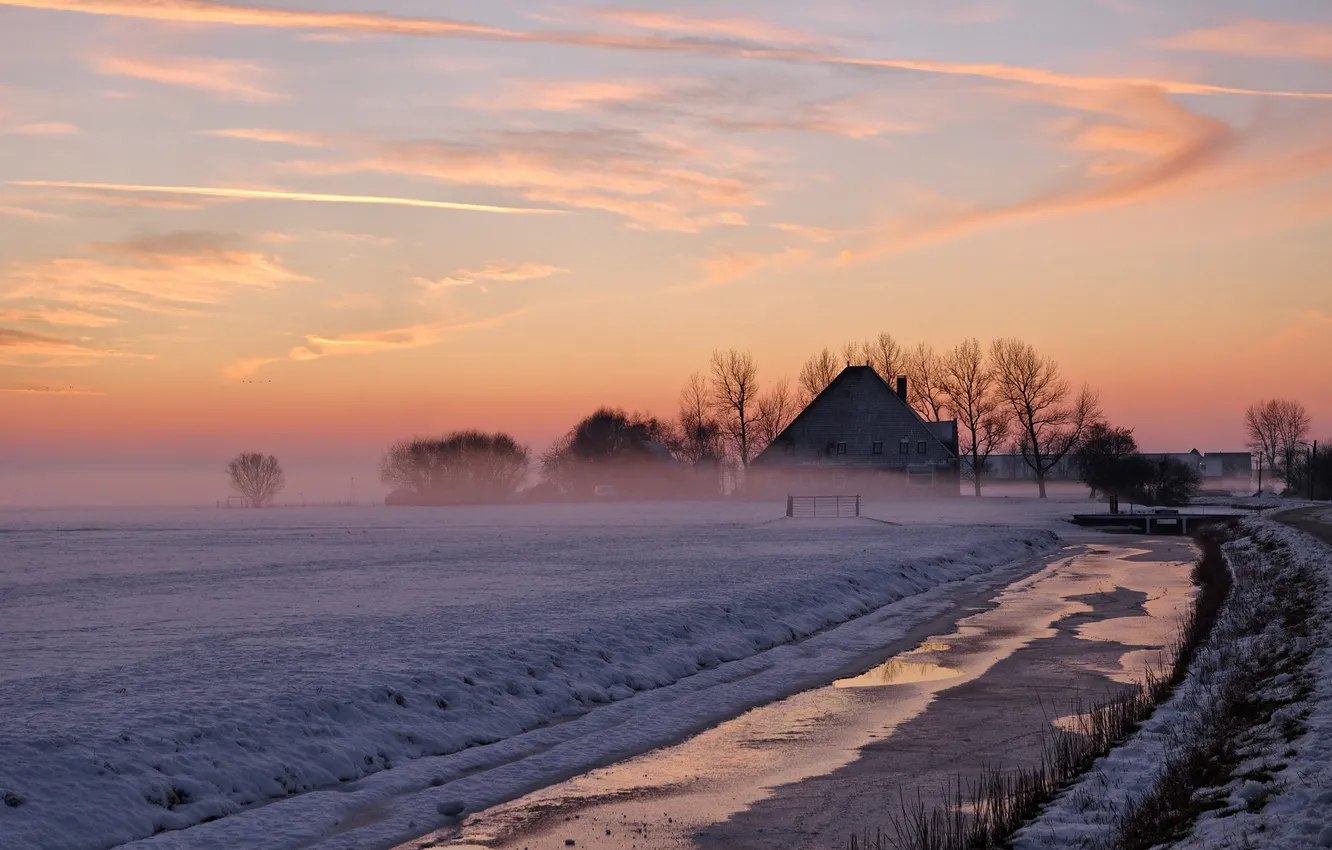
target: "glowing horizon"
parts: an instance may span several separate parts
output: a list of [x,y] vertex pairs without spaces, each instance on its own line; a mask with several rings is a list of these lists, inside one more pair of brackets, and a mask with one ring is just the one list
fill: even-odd
[[1152,9],[1088,0],[1064,4],[974,0],[880,7],[847,0],[821,5],[733,0],[711,8],[645,1],[613,7],[456,2],[447,17],[409,0],[369,13],[353,0],[317,3],[109,0],[0,0],[0,435],[10,454],[57,458],[93,442],[110,458],[163,442],[203,451],[305,445],[358,458],[391,437],[472,427],[506,430],[539,446],[600,404],[673,416],[680,387],[717,347],[753,350],[764,382],[795,376],[806,356],[887,330],[908,346],[1017,335],[1058,359],[1070,381],[1099,387],[1111,421],[1133,427],[1147,450],[1241,449],[1243,407],[1264,397],[1295,397],[1312,411],[1317,438],[1332,437],[1332,91],[1332,9],[1313,0],[1229,0],[1208,10]]

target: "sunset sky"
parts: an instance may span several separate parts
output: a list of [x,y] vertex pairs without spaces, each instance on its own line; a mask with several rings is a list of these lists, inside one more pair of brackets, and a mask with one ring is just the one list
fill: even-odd
[[[680,384],[718,347],[751,349],[765,381],[792,375],[811,352],[881,332],[944,349],[967,337],[1019,336],[1058,359],[1069,378],[1098,387],[1111,421],[1132,426],[1147,450],[1242,449],[1241,411],[1256,399],[1288,395],[1310,407],[1317,437],[1332,436],[1332,5],[1325,0],[771,0],[603,5],[505,0],[259,0],[247,5],[191,0],[0,0],[0,503],[225,497],[219,463],[243,448],[292,456],[292,491],[340,499],[353,475],[372,493],[376,453],[393,437],[465,427],[503,428],[538,447],[601,403],[673,416]],[[123,469],[151,470],[153,487],[124,484]]]

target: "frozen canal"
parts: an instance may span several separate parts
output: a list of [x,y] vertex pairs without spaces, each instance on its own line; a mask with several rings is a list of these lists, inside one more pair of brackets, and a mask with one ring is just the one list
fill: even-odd
[[459,830],[447,830],[404,845],[403,850],[428,846],[542,850],[567,846],[602,848],[821,848],[845,846],[851,834],[887,826],[903,794],[934,799],[948,782],[975,776],[985,763],[1014,767],[1035,761],[1042,731],[1082,699],[1101,697],[1140,678],[1145,665],[1158,661],[1193,593],[1188,576],[1196,553],[1186,541],[1082,535],[1033,573],[994,593],[958,593],[958,610],[918,627],[900,646],[904,651],[864,672],[748,712],[677,745],[594,771],[469,817]]

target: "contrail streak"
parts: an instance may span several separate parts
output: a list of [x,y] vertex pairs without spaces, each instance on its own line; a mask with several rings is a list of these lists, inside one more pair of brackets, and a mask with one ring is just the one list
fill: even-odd
[[392,197],[311,193],[267,190],[255,190],[203,187],[135,185],[56,181],[11,181],[11,185],[29,187],[61,188],[130,193],[160,194],[228,198],[248,200],[278,200],[323,203],[384,205],[457,210],[517,215],[537,215],[568,214],[566,210],[531,208],[522,208]]

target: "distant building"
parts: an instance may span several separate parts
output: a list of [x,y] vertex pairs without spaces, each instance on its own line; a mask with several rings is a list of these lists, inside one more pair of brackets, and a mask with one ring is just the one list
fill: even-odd
[[793,421],[751,464],[747,488],[752,493],[861,494],[920,489],[948,495],[959,495],[957,422],[927,422],[907,403],[907,379],[899,377],[896,389],[888,384],[869,366],[848,366]]
[[[1252,458],[1248,452],[1214,452],[1204,454],[1195,448],[1187,453],[1147,453],[1143,456],[1150,460],[1174,459],[1199,471],[1203,489],[1226,490],[1248,488],[1252,475]],[[985,468],[984,479],[990,481],[1035,481],[1035,474],[1020,453],[990,455]],[[1080,471],[1075,455],[1069,454],[1055,464],[1046,477],[1047,481],[1080,481]],[[962,463],[964,469],[968,467],[971,459],[964,457]]]

